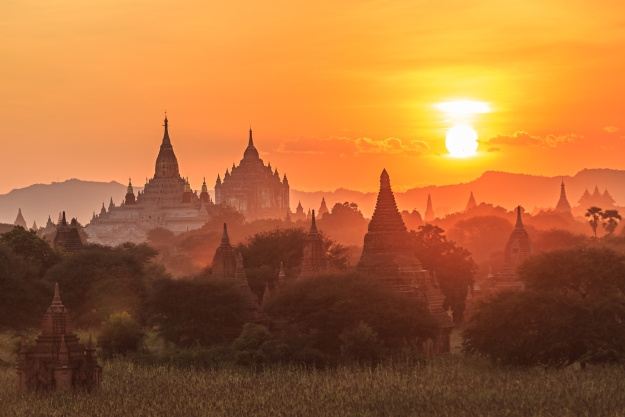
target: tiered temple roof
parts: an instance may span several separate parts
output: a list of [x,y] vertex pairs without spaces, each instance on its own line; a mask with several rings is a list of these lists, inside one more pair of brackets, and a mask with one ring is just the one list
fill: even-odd
[[326,249],[321,235],[317,229],[314,209],[312,212],[312,218],[311,227],[304,241],[302,266],[301,267],[300,279],[310,277],[327,271],[327,264]]
[[227,225],[224,223],[221,245],[217,248],[213,259],[212,268],[212,276],[218,278],[235,278],[237,267],[235,252],[233,247],[230,243],[227,231]]
[[571,213],[571,207],[567,199],[565,189],[565,185],[562,179],[561,187],[561,191],[559,200],[556,206],[556,210],[560,212],[567,213]]
[[22,343],[22,347],[19,353],[19,361],[17,369],[19,389],[23,391],[85,391],[90,392],[100,388],[102,373],[102,369],[97,362],[96,351],[92,344],[90,336],[87,348],[79,343],[79,339],[73,332],[73,328],[68,310],[61,301],[57,283],[53,301],[43,318],[42,331],[36,340],[35,346],[27,347]]
[[410,235],[407,230],[397,207],[388,174],[385,169],[380,176],[380,188],[374,213],[368,227],[368,232],[365,236],[363,251],[358,267],[362,273],[380,280],[397,292],[422,299],[427,303],[428,308],[437,321],[440,329],[436,337],[423,347],[429,353],[444,353],[450,351],[450,334],[453,324],[450,318],[443,309],[444,297],[435,276],[424,270],[421,264],[414,254]]

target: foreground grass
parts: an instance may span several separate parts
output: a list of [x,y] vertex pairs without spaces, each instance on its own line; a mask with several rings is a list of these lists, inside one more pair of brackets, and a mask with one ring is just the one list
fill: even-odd
[[413,415],[436,416],[614,416],[625,415],[625,369],[619,366],[597,367],[581,371],[571,369],[555,371],[503,369],[478,360],[458,356],[431,361],[427,366],[415,367],[382,366],[374,370],[350,368],[322,371],[308,371],[296,368],[272,368],[254,372],[236,368],[200,371],[161,366],[138,366],[126,360],[105,361],[103,390],[96,395],[78,394],[64,395],[20,394],[16,392],[14,370],[8,367],[0,368],[0,416],[296,416],[406,416]]

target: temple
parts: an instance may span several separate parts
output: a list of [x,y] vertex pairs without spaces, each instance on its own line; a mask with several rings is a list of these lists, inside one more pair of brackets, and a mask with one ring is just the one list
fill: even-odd
[[215,203],[229,205],[244,215],[248,221],[264,218],[270,218],[283,219],[290,208],[289,203],[289,184],[285,173],[281,181],[277,168],[272,172],[271,164],[265,165],[253,143],[252,131],[250,128],[248,145],[238,167],[233,164],[231,172],[227,169],[222,180],[218,175],[215,186]]
[[428,354],[438,354],[450,352],[450,334],[453,327],[453,322],[443,308],[444,297],[435,276],[422,268],[420,261],[414,256],[411,238],[398,210],[391,187],[389,176],[385,169],[380,176],[380,188],[374,212],[368,227],[368,231],[364,239],[363,252],[357,268],[366,275],[379,279],[395,291],[413,297],[419,298],[425,301],[430,312],[437,321],[439,326],[439,331],[434,339],[425,344],[424,349]]
[[471,190],[470,196],[464,211],[466,212],[476,207],[477,206],[476,201],[473,195],[473,193]]
[[522,220],[521,212],[522,208],[518,205],[517,210],[517,219],[516,224],[509,238],[504,250],[504,261],[500,272],[491,277],[490,290],[495,291],[508,288],[519,289],[524,289],[524,284],[520,279],[517,270],[518,266],[526,259],[534,253],[534,247],[524,226]]
[[426,210],[424,216],[424,221],[426,222],[431,221],[435,219],[435,214],[432,205],[432,201],[431,196],[429,193],[428,196]]
[[41,334],[37,338],[34,346],[26,347],[22,342],[17,370],[17,379],[19,391],[53,391],[62,392],[81,391],[91,392],[100,388],[102,375],[102,369],[98,363],[95,348],[92,344],[90,335],[87,347],[79,343],[79,339],[74,333],[68,310],[61,302],[57,283],[53,301],[43,318]]
[[565,185],[562,179],[561,187],[561,191],[559,200],[556,206],[556,211],[564,213],[570,213],[572,212],[571,207],[567,199],[565,189]]
[[316,226],[315,213],[313,209],[311,227],[304,240],[303,255],[301,270],[299,278],[301,279],[310,277],[327,271],[327,263],[326,250],[323,239]]
[[62,214],[62,219],[60,223],[56,228],[56,233],[53,242],[54,247],[66,251],[64,252],[73,253],[82,250],[84,246],[78,230],[78,224],[76,218],[72,219],[69,225],[66,220],[65,213],[64,211]]
[[301,204],[301,202],[298,202],[295,213],[291,214],[290,218],[291,216],[292,221],[296,221],[300,220],[304,221],[307,217]]
[[18,210],[18,212],[15,222],[14,220],[14,225],[23,227],[24,229],[28,229],[27,224],[22,214],[21,209],[20,207]]
[[226,223],[224,223],[221,244],[216,250],[212,264],[212,276],[216,278],[230,278],[234,279],[237,269],[237,263],[234,248],[230,243]]
[[85,229],[88,235],[89,242],[111,245],[116,245],[128,241],[138,243],[145,242],[147,231],[156,228],[164,228],[176,234],[201,228],[217,209],[211,200],[204,183],[202,187],[202,193],[199,197],[192,189],[188,180],[180,176],[178,162],[174,152],[168,130],[168,121],[167,116],[164,121],[164,133],[158,156],[156,160],[154,177],[146,180],[144,188],[135,195],[134,188],[130,180],[124,201],[117,207],[111,198],[108,209],[103,204],[99,214],[94,214],[90,222]]
[[329,213],[329,211],[326,204],[325,197],[322,197],[322,199],[320,207],[317,213],[317,217],[320,219],[327,213]]
[[589,207],[593,207],[593,206],[602,208],[603,210],[618,209],[614,199],[606,188],[603,193],[600,192],[598,186],[595,186],[594,192],[590,194],[587,188],[578,201],[578,206],[573,208],[573,214],[579,216],[583,216]]

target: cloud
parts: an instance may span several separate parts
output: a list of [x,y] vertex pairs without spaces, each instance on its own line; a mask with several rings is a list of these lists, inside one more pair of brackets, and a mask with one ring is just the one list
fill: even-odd
[[488,147],[487,150],[487,152],[496,152],[501,151],[501,148],[495,147]]
[[613,133],[619,131],[619,128],[614,126],[608,126],[603,128],[603,130],[607,131],[609,133]]
[[552,135],[548,135],[544,137],[530,135],[529,133],[522,131],[518,131],[511,135],[498,135],[488,139],[485,143],[489,145],[527,146],[545,148],[554,148],[568,144],[574,143],[579,139],[583,139],[584,136],[572,134],[560,135],[561,136]]
[[403,141],[397,138],[389,138],[381,140],[374,140],[366,137],[354,139],[346,137],[340,137],[334,136],[329,138],[301,137],[296,139],[283,141],[275,151],[282,153],[317,154],[338,154],[345,157],[352,156],[357,156],[365,154],[383,154],[406,155],[414,156],[424,154],[429,150],[429,146],[426,142],[417,140]]

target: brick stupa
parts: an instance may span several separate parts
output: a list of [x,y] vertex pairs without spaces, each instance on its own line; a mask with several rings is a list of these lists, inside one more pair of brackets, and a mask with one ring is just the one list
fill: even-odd
[[307,278],[327,271],[327,264],[326,251],[321,234],[319,234],[316,224],[314,209],[312,212],[312,218],[311,227],[305,238],[303,252],[303,257],[300,276],[299,279]]
[[521,206],[517,206],[517,219],[515,227],[509,238],[504,250],[504,261],[500,272],[494,276],[491,282],[491,290],[496,291],[507,288],[519,289],[523,289],[525,285],[521,281],[517,271],[518,266],[526,259],[534,253],[534,247],[523,224],[521,214]]
[[434,339],[427,342],[424,346],[424,350],[429,354],[438,354],[450,352],[450,335],[453,325],[451,319],[443,308],[444,297],[436,278],[423,268],[419,260],[414,256],[411,238],[397,207],[392,190],[388,173],[384,169],[380,178],[380,188],[374,213],[368,227],[368,232],[365,236],[362,256],[358,264],[358,269],[363,273],[382,281],[395,291],[424,300],[430,312],[438,322],[439,330]]
[[68,309],[62,304],[57,283],[53,301],[43,318],[41,334],[37,338],[35,346],[26,347],[23,343],[19,355],[19,361],[17,369],[17,376],[19,391],[55,391],[59,392],[82,391],[90,392],[100,388],[102,375],[102,370],[97,361],[96,350],[92,345],[91,336],[87,347],[80,343],[78,337],[74,333]]
[[230,243],[226,223],[224,223],[221,245],[217,248],[213,259],[212,268],[212,276],[216,278],[235,278],[237,267],[237,265],[234,248]]

